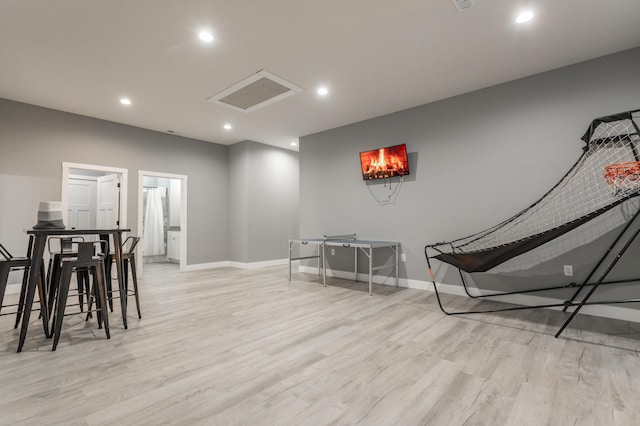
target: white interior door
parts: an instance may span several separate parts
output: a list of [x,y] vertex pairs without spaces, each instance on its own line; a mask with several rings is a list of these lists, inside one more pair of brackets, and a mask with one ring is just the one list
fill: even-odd
[[119,182],[117,173],[103,176],[97,178],[97,204],[96,229],[108,229],[118,227],[119,223],[118,213],[119,199]]
[[71,229],[94,229],[96,225],[96,179],[72,178],[71,176],[68,181],[67,227]]

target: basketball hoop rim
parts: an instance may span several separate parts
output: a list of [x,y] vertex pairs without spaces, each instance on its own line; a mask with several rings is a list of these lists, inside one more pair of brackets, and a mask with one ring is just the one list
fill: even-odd
[[614,188],[622,186],[630,183],[634,186],[640,184],[640,161],[629,161],[627,162],[614,163],[606,166],[604,176],[607,184]]

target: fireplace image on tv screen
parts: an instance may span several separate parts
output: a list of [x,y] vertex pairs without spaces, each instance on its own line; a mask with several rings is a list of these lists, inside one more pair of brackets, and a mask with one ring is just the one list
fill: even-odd
[[406,144],[393,146],[362,152],[360,154],[360,158],[362,174],[364,180],[381,179],[409,175],[408,159],[407,157]]

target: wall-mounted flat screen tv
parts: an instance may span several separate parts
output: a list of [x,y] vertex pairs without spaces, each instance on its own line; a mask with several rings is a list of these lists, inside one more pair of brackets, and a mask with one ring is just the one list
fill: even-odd
[[381,179],[409,175],[409,167],[406,146],[406,144],[392,146],[363,152],[360,153],[360,159],[362,175],[364,180]]

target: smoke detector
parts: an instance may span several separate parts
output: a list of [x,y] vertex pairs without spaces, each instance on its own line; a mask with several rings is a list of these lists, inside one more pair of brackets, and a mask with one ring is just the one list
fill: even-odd
[[226,106],[230,108],[248,113],[256,110],[295,94],[303,91],[303,89],[291,83],[264,70],[260,70],[255,74],[246,79],[239,82],[227,89],[207,99],[209,102]]
[[473,6],[473,0],[452,0],[454,5],[458,10],[458,11],[462,11],[469,8]]

